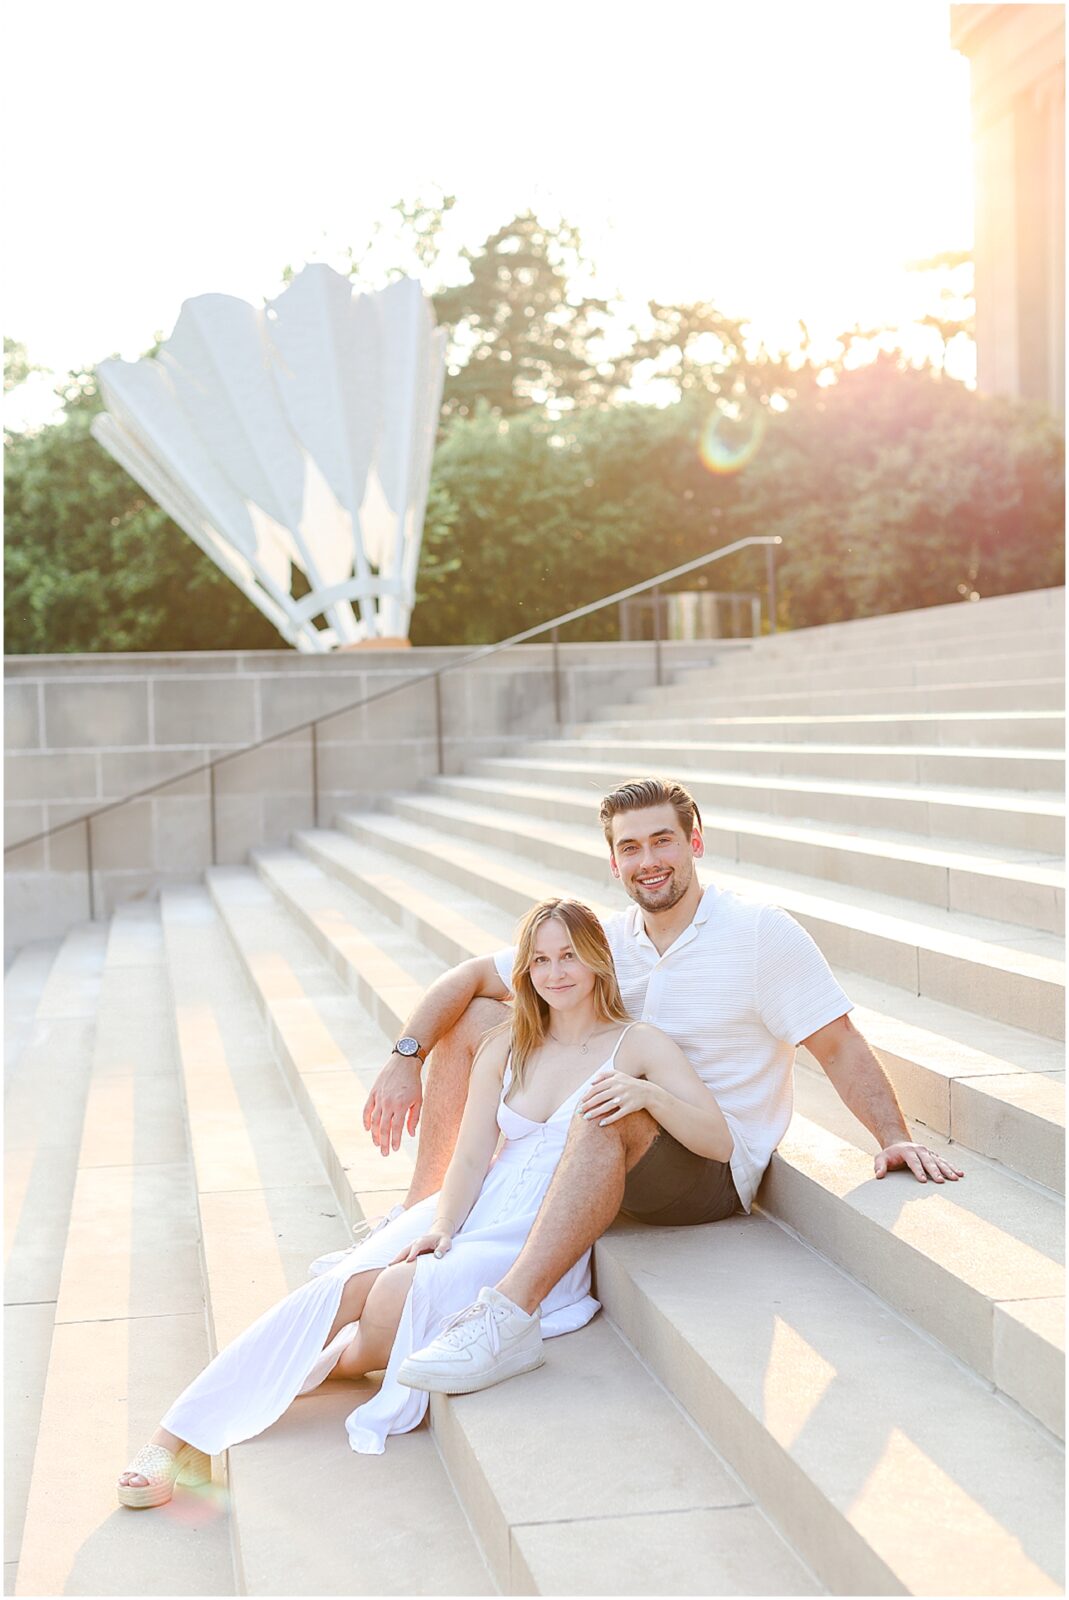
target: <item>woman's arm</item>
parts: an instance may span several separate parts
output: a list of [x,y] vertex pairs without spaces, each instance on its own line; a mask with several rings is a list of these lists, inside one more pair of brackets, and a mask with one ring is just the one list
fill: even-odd
[[397,1261],[412,1260],[431,1250],[441,1256],[449,1248],[453,1236],[469,1214],[486,1176],[499,1136],[497,1113],[504,1067],[509,1047],[509,1033],[503,1032],[487,1043],[477,1055],[472,1069],[467,1097],[456,1146],[439,1195],[436,1214],[431,1229],[399,1254]]
[[679,1047],[665,1033],[647,1024],[636,1024],[622,1041],[616,1060],[616,1071],[596,1077],[580,1108],[584,1116],[605,1126],[638,1109],[646,1109],[663,1128],[687,1148],[700,1155],[726,1163],[733,1151],[733,1139],[727,1123],[711,1091],[704,1085]]

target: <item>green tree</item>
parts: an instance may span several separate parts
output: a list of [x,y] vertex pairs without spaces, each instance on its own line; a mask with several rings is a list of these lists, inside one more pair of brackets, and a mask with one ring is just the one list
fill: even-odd
[[5,395],[11,392],[27,379],[31,373],[41,371],[41,368],[30,363],[25,345],[5,335],[3,343],[4,349],[4,367],[3,390]]
[[794,627],[956,601],[973,591],[984,596],[1061,583],[1064,575],[1064,440],[1058,420],[1022,402],[980,395],[928,368],[914,369],[892,355],[881,354],[874,363],[839,373],[834,383],[812,381],[769,429],[763,449],[735,486],[729,521],[732,531],[776,532],[785,539],[781,559],[781,621]]
[[61,388],[65,414],[59,423],[9,438],[5,454],[5,634],[8,653],[245,648],[269,648],[280,643],[277,632],[90,435],[90,422],[101,406],[93,374],[76,373]]
[[[695,389],[664,410],[635,404],[583,410],[554,422],[536,409],[503,419],[486,406],[450,422],[435,457],[434,482],[450,512],[450,528],[442,543],[457,563],[444,582],[422,582],[412,630],[415,643],[488,642],[750,535],[779,534],[780,622],[795,627],[1055,584],[1063,581],[1064,444],[1058,421],[1019,403],[978,395],[928,369],[914,369],[884,355],[870,366],[840,372],[833,382],[813,366],[793,374],[793,398],[785,410],[768,410],[758,447],[740,471],[712,472],[701,447],[715,401]],[[763,557],[745,551],[684,586],[752,590],[761,583]],[[583,626],[585,637],[611,637],[616,615],[607,613]]]
[[606,337],[611,318],[608,301],[574,293],[571,281],[585,268],[578,231],[564,223],[553,231],[528,210],[498,230],[477,249],[462,252],[471,274],[468,282],[442,289],[434,298],[437,319],[451,330],[452,345],[442,413],[469,415],[480,400],[505,416],[540,405],[555,410],[607,401],[630,381],[630,361],[609,355]]
[[[580,410],[554,422],[536,408],[505,418],[480,401],[471,416],[450,421],[435,456],[434,482],[453,515],[448,545],[457,564],[444,583],[420,583],[420,602],[413,618],[414,643],[486,643],[590,601],[725,543],[717,519],[725,488],[703,467],[698,446],[707,406],[689,398],[683,405],[661,409],[633,404]],[[583,637],[613,637],[617,619],[614,611],[591,621],[581,629]],[[741,588],[756,570],[743,570]]]

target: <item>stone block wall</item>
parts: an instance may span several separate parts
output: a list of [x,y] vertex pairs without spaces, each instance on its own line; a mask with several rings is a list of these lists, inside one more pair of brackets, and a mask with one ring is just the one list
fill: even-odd
[[[73,826],[38,843],[10,847],[167,779],[167,787],[98,817],[92,824],[93,910],[99,918],[122,899],[151,892],[164,881],[195,877],[211,862],[240,862],[257,845],[284,843],[291,830],[314,822],[313,763],[318,783],[318,821],[325,826],[344,808],[372,807],[383,792],[414,788],[439,770],[439,716],[433,682],[416,680],[471,653],[461,649],[415,649],[306,656],[290,651],[11,657],[5,663],[5,790],[7,947],[50,936],[89,914],[86,828]],[[552,645],[529,644],[445,674],[440,680],[442,770],[456,773],[471,759],[558,732]],[[583,720],[655,681],[652,643],[560,645],[559,690],[563,723]],[[746,642],[669,642],[662,646],[664,675],[706,663]],[[336,712],[316,733],[299,732],[243,755],[245,747],[295,725]],[[225,755],[212,775],[178,776]]]

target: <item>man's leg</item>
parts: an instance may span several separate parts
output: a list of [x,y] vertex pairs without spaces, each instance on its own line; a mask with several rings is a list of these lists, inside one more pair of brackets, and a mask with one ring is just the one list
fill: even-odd
[[437,1042],[428,1061],[415,1167],[404,1203],[406,1209],[440,1189],[455,1146],[468,1090],[472,1061],[484,1034],[509,1018],[510,1010],[504,1003],[481,997],[472,1001],[452,1029]]
[[638,1111],[604,1128],[577,1115],[573,1120],[565,1148],[525,1244],[512,1268],[496,1286],[499,1292],[530,1315],[552,1288],[615,1220],[623,1198],[626,1174],[652,1146],[659,1131],[658,1125],[646,1111]]
[[535,1368],[544,1361],[538,1304],[614,1220],[624,1194],[626,1174],[655,1142],[659,1127],[645,1111],[638,1111],[604,1128],[577,1115],[573,1120],[562,1156],[519,1258],[495,1288],[483,1288],[474,1304],[466,1309],[430,1344],[408,1357],[398,1369],[398,1382],[421,1390],[451,1394],[471,1392]]

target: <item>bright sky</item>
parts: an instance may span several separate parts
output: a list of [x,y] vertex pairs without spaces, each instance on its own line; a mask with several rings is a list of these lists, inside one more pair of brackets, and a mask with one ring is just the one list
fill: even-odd
[[133,358],[175,321],[182,299],[213,290],[259,302],[278,291],[281,267],[314,258],[340,262],[345,245],[360,245],[395,200],[439,187],[459,197],[448,223],[451,248],[475,244],[521,209],[565,217],[580,227],[602,293],[621,292],[629,304],[704,297],[776,341],[793,344],[799,317],[818,338],[855,323],[914,315],[918,287],[904,263],[972,243],[971,157],[967,62],[949,47],[949,7],[938,0],[642,0],[543,0],[537,7],[490,0],[301,0],[54,0],[9,8],[2,117],[8,150],[5,333],[26,343],[31,359],[61,372],[118,353]]

